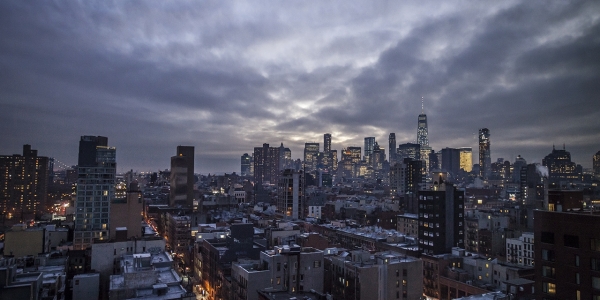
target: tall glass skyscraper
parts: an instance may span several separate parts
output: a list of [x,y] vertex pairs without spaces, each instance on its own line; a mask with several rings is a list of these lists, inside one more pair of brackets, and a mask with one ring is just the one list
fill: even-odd
[[323,152],[325,153],[329,153],[331,150],[331,135],[330,133],[326,133],[325,135],[324,133],[324,147]]
[[479,155],[480,177],[486,180],[490,178],[491,172],[491,164],[490,141],[490,133],[489,129],[485,128],[481,128],[479,131]]
[[397,151],[396,146],[396,138],[395,133],[390,133],[389,136],[389,160],[390,166],[393,166],[396,162],[396,155]]
[[375,145],[375,137],[365,137],[364,140],[364,159],[368,165],[369,164],[372,163],[372,156]]

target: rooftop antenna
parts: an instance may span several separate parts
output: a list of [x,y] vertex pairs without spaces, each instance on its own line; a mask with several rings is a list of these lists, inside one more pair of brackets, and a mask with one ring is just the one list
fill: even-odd
[[424,98],[423,95],[421,101],[422,99],[422,112],[421,112],[423,115],[424,111]]

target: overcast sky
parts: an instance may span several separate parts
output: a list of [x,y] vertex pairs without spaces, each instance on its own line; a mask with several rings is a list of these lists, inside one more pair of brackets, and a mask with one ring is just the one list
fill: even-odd
[[429,142],[436,151],[446,147],[472,147],[477,161],[477,129],[490,128],[492,161],[500,157],[513,161],[519,153],[529,162],[538,162],[553,149],[565,146],[576,162],[590,168],[593,154],[600,150],[600,1],[174,1],[0,1],[0,154],[20,153],[23,144],[31,144],[41,155],[52,157],[68,165],[76,164],[80,135],[107,135],[110,146],[116,146],[118,170],[148,171],[168,168],[177,145],[195,145],[197,173],[240,171],[240,156],[265,143],[290,147],[293,158],[301,158],[304,142],[323,142],[323,133],[332,133],[333,149],[363,145],[364,137],[373,136],[388,151],[388,134],[395,131],[398,143],[415,142],[422,96],[429,122]]

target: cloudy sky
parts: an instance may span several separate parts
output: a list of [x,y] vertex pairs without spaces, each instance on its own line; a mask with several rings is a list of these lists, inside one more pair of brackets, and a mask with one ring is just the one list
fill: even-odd
[[80,135],[101,135],[109,137],[109,145],[117,147],[118,171],[167,169],[178,145],[195,145],[197,173],[239,171],[239,156],[264,143],[289,146],[295,159],[301,157],[304,142],[321,142],[324,132],[333,134],[333,149],[362,145],[365,136],[374,136],[387,151],[387,134],[395,132],[399,143],[415,141],[422,96],[429,121],[429,141],[435,151],[445,147],[472,147],[477,158],[477,130],[485,126],[491,130],[492,160],[501,157],[513,161],[519,153],[529,162],[538,162],[552,150],[552,145],[569,150],[576,162],[590,168],[593,154],[600,150],[600,1],[192,1],[0,1],[0,154],[20,153],[23,144],[30,144],[42,155],[52,157],[68,165],[76,164]]

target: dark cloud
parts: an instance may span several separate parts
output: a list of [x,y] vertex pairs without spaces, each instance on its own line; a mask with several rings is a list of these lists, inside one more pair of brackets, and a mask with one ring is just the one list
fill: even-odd
[[589,167],[600,141],[600,20],[596,17],[600,4],[594,1],[552,2],[521,1],[483,4],[402,2],[398,3],[364,1],[343,5],[315,2],[249,4],[214,1],[168,3],[91,1],[75,3],[2,1],[0,7],[0,128],[2,134],[0,153],[19,153],[22,144],[29,143],[43,155],[51,156],[71,165],[76,162],[79,135],[108,135],[110,144],[117,147],[119,170],[153,170],[167,168],[177,145],[195,145],[199,172],[238,172],[240,155],[264,143],[290,146],[294,157],[301,157],[304,142],[321,141],[323,132],[333,133],[333,148],[361,145],[365,136],[374,136],[385,146],[389,132],[395,132],[399,143],[415,141],[422,96],[429,119],[430,142],[434,148],[471,146],[477,151],[475,134],[482,126],[492,131],[492,156],[513,160],[519,153],[530,161],[538,161],[551,150],[552,144],[565,145],[577,162]]

